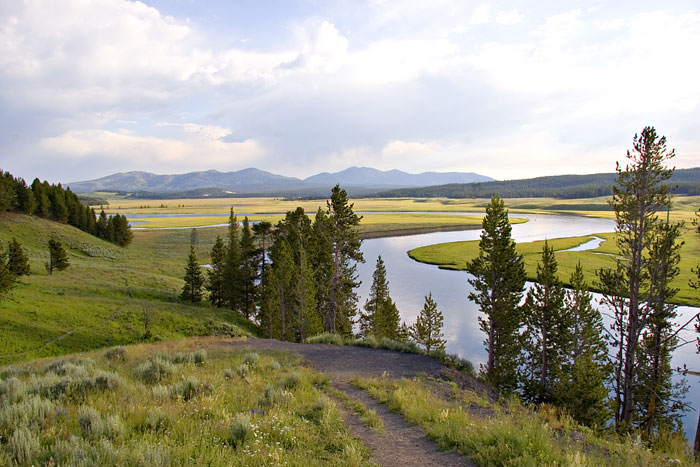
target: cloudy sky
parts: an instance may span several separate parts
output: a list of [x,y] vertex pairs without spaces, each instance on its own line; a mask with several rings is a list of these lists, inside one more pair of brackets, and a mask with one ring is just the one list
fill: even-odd
[[409,171],[472,171],[500,179],[519,178],[548,174],[610,172],[645,125],[654,125],[676,150],[676,167],[700,167],[700,7],[696,1],[549,1],[353,0],[329,2],[310,0],[148,0],[141,2],[122,0],[0,1],[0,167],[24,178],[66,182],[95,178],[115,172],[137,170],[168,174],[210,169],[228,171],[251,167],[301,177],[355,165]]

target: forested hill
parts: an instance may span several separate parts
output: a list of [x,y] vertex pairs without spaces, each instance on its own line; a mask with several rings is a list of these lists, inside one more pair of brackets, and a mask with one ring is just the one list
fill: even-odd
[[[602,173],[600,174],[548,176],[529,179],[483,182],[479,183],[453,184],[440,185],[427,187],[397,189],[373,194],[369,197],[419,197],[478,198],[487,198],[495,194],[504,198],[529,197],[550,197],[567,199],[597,197],[610,195],[617,176],[615,173]],[[674,173],[669,184],[675,194],[700,195],[700,167],[687,169],[677,169]]]

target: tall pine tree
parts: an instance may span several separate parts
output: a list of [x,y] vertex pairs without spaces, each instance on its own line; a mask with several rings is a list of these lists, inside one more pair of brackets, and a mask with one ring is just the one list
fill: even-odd
[[246,319],[255,315],[256,294],[257,292],[256,281],[258,273],[255,246],[247,215],[244,219],[240,243],[240,256],[241,260],[240,273],[240,284],[241,310]]
[[325,331],[348,335],[352,334],[353,318],[356,312],[357,296],[355,290],[361,283],[357,280],[356,269],[356,262],[364,262],[363,254],[360,249],[361,241],[355,228],[362,218],[353,212],[353,204],[349,203],[346,191],[336,185],[332,190],[331,196],[327,203],[327,213],[330,218],[330,239],[332,247],[332,261],[329,296],[325,319]]
[[70,264],[66,253],[61,243],[55,237],[48,240],[49,254],[49,261],[46,265],[47,272],[51,275],[55,269],[59,271],[65,270]]
[[398,339],[400,320],[398,309],[389,294],[389,288],[386,276],[386,268],[380,254],[377,260],[369,297],[364,306],[365,312],[360,318],[360,331],[363,336],[371,335],[379,339],[383,338]]
[[185,283],[180,296],[183,301],[194,303],[199,303],[202,299],[202,290],[204,283],[204,278],[200,266],[199,266],[193,245],[191,245],[185,272],[184,279]]
[[224,290],[224,297],[226,306],[235,311],[239,311],[241,306],[240,267],[241,260],[240,251],[240,243],[238,229],[239,228],[237,219],[231,207],[229,219],[228,234],[228,240],[226,250],[226,257],[223,270]]
[[592,304],[592,297],[584,278],[583,268],[579,262],[570,278],[571,290],[567,292],[564,305],[564,312],[571,320],[571,340],[562,369],[562,376],[556,388],[555,398],[558,405],[564,408],[579,423],[592,427],[603,427],[610,418],[610,413],[607,402],[608,392],[606,386],[611,370],[601,314]]
[[525,304],[525,330],[523,336],[522,390],[524,399],[536,403],[550,403],[555,401],[555,387],[559,382],[562,367],[572,339],[570,321],[570,317],[564,310],[565,290],[556,274],[558,268],[553,249],[545,242],[543,247],[541,261],[537,266],[537,275],[536,282],[528,292]]
[[479,244],[479,256],[467,264],[467,272],[473,277],[467,280],[475,290],[469,294],[469,299],[476,303],[485,317],[479,317],[480,329],[486,333],[485,343],[488,353],[487,365],[482,370],[488,381],[501,390],[512,391],[517,387],[517,366],[521,347],[519,335],[519,330],[523,322],[522,312],[519,305],[523,292],[525,281],[525,273],[522,257],[517,254],[514,242],[511,237],[511,229],[507,211],[502,200],[494,195],[486,209],[486,214],[482,222],[482,232]]
[[616,269],[603,269],[598,272],[601,289],[604,295],[603,302],[613,308],[614,316],[612,331],[617,354],[613,380],[615,425],[620,432],[634,428],[639,384],[639,351],[640,339],[652,321],[657,305],[653,289],[654,285],[650,282],[654,261],[648,256],[660,231],[657,211],[671,208],[671,200],[666,182],[672,175],[673,169],[665,168],[664,163],[674,157],[674,151],[666,152],[666,137],[659,138],[654,127],[645,127],[640,136],[635,134],[632,151],[627,151],[628,164],[624,169],[617,163],[617,181],[613,188],[613,196],[610,202],[616,214],[617,245],[620,251]]
[[210,254],[211,258],[210,263],[211,268],[208,271],[207,276],[206,289],[209,293],[209,299],[213,306],[219,308],[223,308],[225,304],[224,272],[226,255],[226,248],[220,236],[217,236],[216,240],[213,246]]

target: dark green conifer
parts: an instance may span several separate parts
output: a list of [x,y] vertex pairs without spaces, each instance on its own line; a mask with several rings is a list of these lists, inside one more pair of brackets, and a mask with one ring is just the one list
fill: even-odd
[[70,264],[66,253],[60,242],[57,239],[53,238],[48,241],[50,257],[49,262],[45,264],[49,274],[52,274],[54,270],[59,270],[57,271],[65,270]]
[[17,277],[30,274],[30,267],[27,255],[19,242],[14,237],[9,244],[7,265],[10,271]]
[[206,284],[206,288],[209,293],[209,299],[213,306],[221,308],[225,306],[224,287],[224,277],[223,273],[225,265],[226,253],[226,248],[220,236],[218,236],[212,248],[211,253],[210,269],[208,271],[208,279]]
[[494,195],[486,209],[486,214],[482,222],[482,232],[479,244],[479,256],[467,264],[467,272],[473,277],[467,280],[474,289],[469,295],[469,299],[476,303],[485,317],[478,317],[481,330],[486,333],[485,343],[488,354],[487,363],[483,369],[483,373],[488,381],[501,390],[512,391],[517,388],[517,369],[521,346],[519,330],[523,322],[522,312],[519,305],[523,292],[525,281],[525,272],[522,258],[515,249],[515,243],[511,237],[511,228],[503,201],[499,197]]
[[8,263],[8,253],[0,246],[0,298],[7,294],[16,284],[17,277],[10,269]]
[[256,283],[257,274],[256,253],[252,234],[247,216],[244,217],[240,243],[240,256],[241,260],[240,271],[241,310],[246,318],[254,317],[255,313],[256,294],[257,290]]
[[327,203],[327,213],[330,218],[329,223],[329,236],[332,247],[332,259],[329,296],[325,319],[325,331],[351,336],[353,320],[357,310],[357,295],[355,290],[361,283],[357,280],[356,269],[356,262],[364,262],[363,254],[360,249],[361,241],[355,228],[362,218],[353,212],[353,204],[349,203],[347,193],[337,185],[332,190],[331,198]]
[[525,305],[525,329],[523,337],[523,359],[522,378],[524,399],[536,403],[550,403],[554,401],[555,389],[561,376],[561,370],[571,342],[571,318],[564,310],[565,289],[557,276],[557,264],[553,249],[545,242],[543,247],[541,261],[537,266],[537,275],[536,282],[528,292]]
[[397,339],[399,331],[400,318],[398,310],[390,296],[388,282],[386,276],[386,268],[380,254],[379,254],[373,276],[373,280],[370,290],[370,295],[364,306],[365,312],[360,318],[360,334],[364,336],[372,335],[378,339],[384,338]]
[[606,386],[611,370],[601,314],[593,305],[592,296],[584,279],[583,269],[579,262],[570,278],[571,288],[567,293],[564,304],[564,313],[571,319],[571,342],[562,369],[562,376],[556,388],[555,397],[557,405],[562,406],[577,422],[592,427],[604,427],[611,414],[608,407],[608,391]]
[[201,269],[198,263],[194,248],[194,246],[190,246],[190,251],[184,277],[185,284],[184,285],[180,296],[183,301],[194,303],[200,302],[202,299],[202,289],[204,284],[204,280]]
[[431,292],[425,299],[424,305],[414,324],[410,328],[410,335],[414,341],[425,348],[426,354],[435,350],[444,351],[446,342],[442,333],[443,321],[443,315],[437,308],[437,304],[432,298]]
[[223,273],[224,287],[224,296],[227,307],[235,311],[239,311],[241,306],[240,268],[241,264],[240,247],[240,243],[238,229],[239,228],[237,218],[234,213],[233,208],[231,208],[229,217],[228,238],[226,249],[226,256]]

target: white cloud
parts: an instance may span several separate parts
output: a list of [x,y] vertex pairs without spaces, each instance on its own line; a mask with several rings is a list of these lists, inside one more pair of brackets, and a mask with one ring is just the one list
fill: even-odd
[[504,25],[513,25],[517,24],[522,23],[523,19],[523,15],[520,11],[516,9],[505,11],[501,11],[496,14],[495,21],[496,23]]
[[470,24],[474,25],[485,24],[491,22],[491,16],[490,11],[491,7],[488,3],[483,3],[478,6],[473,13],[470,18]]
[[303,47],[296,58],[290,63],[283,65],[283,68],[302,70],[308,72],[335,72],[344,64],[348,50],[348,40],[340,34],[336,27],[327,21],[323,21],[314,32],[312,36]]
[[42,139],[40,143],[44,149],[68,158],[117,158],[130,165],[153,167],[164,163],[166,168],[177,167],[182,169],[202,167],[225,166],[237,168],[249,164],[266,153],[257,141],[251,139],[240,142],[226,142],[221,139],[231,132],[217,127],[190,124],[179,126],[188,134],[182,139],[169,139],[134,135],[132,131],[82,130],[73,130],[57,136]]

